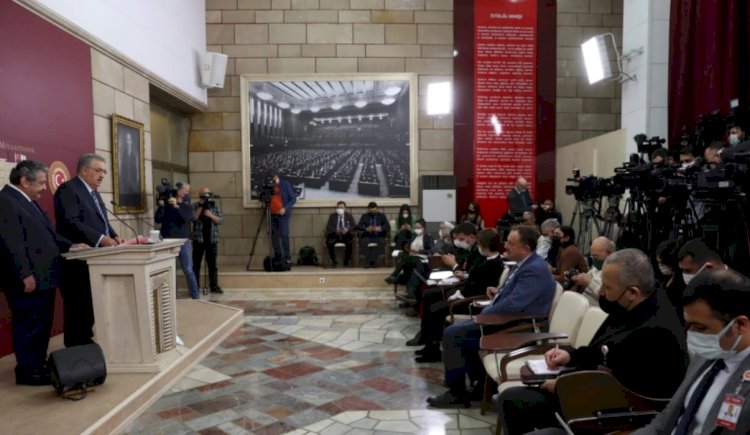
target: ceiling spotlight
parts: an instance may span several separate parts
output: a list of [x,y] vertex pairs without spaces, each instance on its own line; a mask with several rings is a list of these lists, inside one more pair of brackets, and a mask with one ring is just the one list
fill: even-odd
[[358,108],[364,108],[367,104],[367,102],[363,100],[359,100],[354,103],[354,105]]
[[266,92],[260,92],[256,94],[259,99],[266,101],[273,99],[273,96],[270,94]]
[[393,104],[396,100],[394,98],[390,97],[384,99],[380,102],[384,105],[389,105]]
[[331,107],[334,110],[338,110],[342,108],[343,107],[341,103],[337,102],[336,102],[332,104]]
[[291,106],[288,103],[284,102],[280,102],[276,105],[280,108],[283,109],[287,109]]
[[298,108],[294,108],[290,110],[291,113],[296,115],[297,114],[301,113],[301,110]]
[[394,86],[386,89],[384,92],[386,95],[391,96],[397,95],[401,90],[401,88],[396,86]]
[[317,113],[320,109],[320,108],[316,106],[311,106],[309,110],[313,113]]

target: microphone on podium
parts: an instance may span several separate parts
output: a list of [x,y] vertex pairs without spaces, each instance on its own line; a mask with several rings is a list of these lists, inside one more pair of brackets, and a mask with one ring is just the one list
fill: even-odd
[[[139,238],[139,236],[136,230],[122,219],[118,216],[112,211],[108,209],[105,208],[109,214],[115,217],[115,218],[133,232],[135,236],[136,242],[137,244],[141,244]],[[113,201],[109,201],[112,203],[116,205]]]

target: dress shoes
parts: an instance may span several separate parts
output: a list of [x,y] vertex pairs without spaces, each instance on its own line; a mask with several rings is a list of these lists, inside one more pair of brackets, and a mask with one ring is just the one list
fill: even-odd
[[424,352],[419,356],[415,357],[415,362],[420,363],[427,363],[442,362],[442,354],[439,349],[435,350],[434,348],[426,348]]
[[406,342],[406,346],[421,346],[426,344],[426,343],[422,341],[421,332],[420,330],[414,337],[410,339]]
[[47,371],[40,370],[36,371],[16,374],[16,384],[21,385],[39,386],[46,385],[51,385],[51,380],[50,375]]
[[426,400],[430,406],[434,408],[448,409],[449,408],[470,408],[470,402],[469,395],[465,392],[458,394],[449,390],[444,393],[437,396],[430,397]]
[[210,291],[211,291],[211,293],[223,294],[224,293],[221,287],[217,286],[216,287],[212,287]]
[[423,348],[415,351],[415,355],[420,356],[432,353],[440,353],[440,347],[439,343],[436,343],[432,344],[428,344]]
[[398,278],[396,275],[392,274],[386,278],[384,279],[387,284],[396,284],[398,279]]

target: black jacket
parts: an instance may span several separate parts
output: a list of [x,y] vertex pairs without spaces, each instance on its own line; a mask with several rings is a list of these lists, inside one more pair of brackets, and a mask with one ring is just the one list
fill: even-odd
[[[431,252],[434,246],[434,241],[432,237],[429,233],[425,232],[423,234],[423,249],[419,251],[419,254],[425,255]],[[416,239],[417,235],[413,233],[406,245],[407,249],[411,247],[411,243]]]
[[155,213],[155,222],[161,224],[160,234],[165,238],[190,238],[191,228],[191,224],[193,217],[193,208],[188,204],[182,203],[178,203],[178,208],[168,204],[163,206],[158,207]]
[[499,280],[504,268],[504,264],[499,256],[490,260],[486,259],[474,267],[466,280],[462,294],[466,297],[481,295],[486,294],[487,287],[497,287]]
[[[335,234],[338,226],[338,221],[339,217],[337,213],[330,213],[325,230],[327,235],[331,234]],[[344,216],[344,223],[351,233],[355,228],[356,224],[354,219],[351,213],[345,211]]]
[[627,388],[641,395],[658,398],[670,398],[684,378],[688,363],[686,334],[671,305],[661,291],[654,291],[652,295],[630,311],[620,315],[610,315],[595,334],[589,346],[585,346],[571,352],[570,366],[585,370],[596,369],[605,362],[601,346],[607,346],[606,365],[615,377]]
[[514,187],[508,194],[508,198],[509,212],[512,216],[517,217],[521,217],[525,211],[530,211],[533,203],[530,194],[527,190],[520,195]]
[[[362,215],[357,226],[358,230],[362,231],[362,237],[368,237],[372,238],[377,237],[385,237],[390,230],[390,224],[385,214],[379,212],[372,216],[368,212]],[[371,222],[374,222],[376,226],[381,226],[381,231],[377,233],[370,233],[366,231],[367,227],[370,226]]]
[[57,233],[74,243],[84,243],[95,247],[102,235],[114,238],[118,236],[110,224],[105,224],[108,218],[105,204],[99,203],[103,217],[97,209],[96,205],[83,180],[77,176],[59,186],[54,196],[54,203]]

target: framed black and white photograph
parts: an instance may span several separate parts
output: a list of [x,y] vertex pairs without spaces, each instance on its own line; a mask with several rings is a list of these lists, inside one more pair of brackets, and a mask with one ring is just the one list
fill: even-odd
[[371,201],[377,201],[379,205],[417,204],[416,182],[418,141],[417,133],[416,74],[370,74],[338,75],[317,74],[312,76],[245,75],[241,77],[242,111],[243,190],[245,207],[255,207],[266,189],[273,187],[269,172],[275,170],[294,187],[298,197],[297,206],[319,207],[331,205],[342,199],[352,206],[364,206]]
[[112,156],[114,200],[116,204],[114,211],[118,214],[146,212],[145,195],[144,156],[145,152],[144,135],[144,128],[143,124],[116,115],[112,116]]

